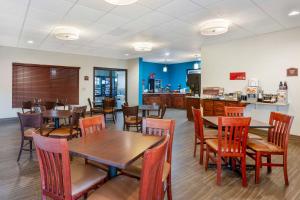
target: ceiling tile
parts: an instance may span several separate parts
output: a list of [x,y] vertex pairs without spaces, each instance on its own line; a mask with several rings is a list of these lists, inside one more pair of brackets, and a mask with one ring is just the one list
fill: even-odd
[[47,11],[55,13],[59,15],[63,15],[72,7],[73,3],[65,0],[31,0],[31,8],[37,9],[43,11]]
[[188,0],[175,0],[159,8],[158,11],[169,15],[174,17],[178,17],[188,14],[186,13],[201,12],[201,7],[196,4]]
[[95,10],[97,9],[89,8],[84,6],[78,5],[72,8],[72,9],[68,14],[66,17],[67,20],[78,21],[84,21],[88,23],[91,22],[96,22],[99,18],[105,14],[105,11]]
[[124,24],[128,22],[130,20],[123,17],[120,17],[120,16],[108,13],[107,13],[98,20],[97,23],[100,24],[108,26],[111,26],[115,28]]
[[131,4],[133,5],[123,6],[119,6],[114,8],[114,9],[109,13],[117,15],[126,19],[130,19],[131,20],[136,19],[141,16],[146,14],[152,10],[150,9],[145,7],[138,4]]
[[156,9],[171,2],[172,1],[174,0],[141,0],[139,1],[138,2],[138,3],[152,9]]
[[79,0],[77,4],[78,5],[80,5],[85,6],[90,8],[99,10],[104,11],[108,11],[116,6],[113,5],[108,3],[103,0]]

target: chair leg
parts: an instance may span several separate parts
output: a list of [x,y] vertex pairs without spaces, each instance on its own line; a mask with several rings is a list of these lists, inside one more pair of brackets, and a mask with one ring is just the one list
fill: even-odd
[[113,111],[112,116],[114,125],[115,123],[115,115]]
[[284,173],[285,185],[289,185],[288,175],[287,166],[287,156],[285,153],[283,156],[283,163],[284,167],[283,165]]
[[22,152],[24,143],[24,139],[22,137],[22,139],[19,152],[17,160],[17,162],[19,162]]
[[272,169],[270,165],[271,163],[271,155],[268,155],[267,158],[267,162],[269,165],[267,168],[268,173],[271,173],[272,171]]
[[167,196],[168,200],[172,200],[172,193],[171,178],[171,171],[167,178]]
[[222,167],[221,169],[222,165],[222,160],[220,155],[217,155],[217,185],[221,185],[221,179]]
[[242,157],[241,160],[241,167],[242,179],[242,183],[243,187],[247,187],[247,183],[246,170],[246,157]]
[[90,116],[92,117],[93,116],[93,112],[91,110],[90,112]]
[[33,147],[32,142],[32,140],[29,141],[30,147],[30,158],[32,158],[32,154],[33,150],[32,145]]
[[196,155],[196,151],[197,143],[197,139],[195,135],[194,144],[194,151],[193,156],[195,159]]
[[260,173],[261,161],[261,154],[258,152],[256,152],[256,156],[255,167],[256,165],[255,174],[255,183],[258,184],[259,182]]
[[234,158],[230,158],[232,159],[228,158],[230,159],[229,162],[231,162],[233,172],[234,171],[236,170],[236,159]]
[[208,168],[209,157],[210,149],[210,148],[207,144],[206,151],[206,155],[205,168],[206,172]]
[[200,165],[203,165],[204,155],[203,156],[204,152],[204,145],[203,141],[200,141],[200,160],[199,161]]

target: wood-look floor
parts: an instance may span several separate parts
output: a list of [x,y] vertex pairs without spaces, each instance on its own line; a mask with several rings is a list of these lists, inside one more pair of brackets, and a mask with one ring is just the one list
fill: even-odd
[[[274,168],[272,174],[267,174],[265,168],[262,169],[261,176],[261,183],[257,185],[254,182],[254,171],[247,172],[248,184],[248,188],[243,188],[241,184],[241,179],[238,174],[227,170],[223,170],[222,179],[222,186],[216,186],[216,171],[212,168],[207,171],[205,171],[203,166],[199,165],[199,153],[196,160],[192,157],[193,147],[193,123],[186,120],[186,113],[182,110],[168,110],[165,117],[176,119],[176,128],[173,146],[173,162],[172,166],[173,192],[173,196],[174,200],[195,200],[202,199],[221,200],[230,199],[281,200],[285,199],[290,200],[295,199],[300,199],[300,142],[296,140],[291,140],[289,144],[288,170],[290,182],[288,187],[284,186],[283,172],[282,168]],[[10,123],[0,124],[0,200],[31,200],[40,199],[40,183],[38,166],[35,153],[33,159],[29,159],[29,154],[24,152],[19,163],[16,162],[20,139],[19,125],[16,121]],[[108,122],[108,127],[113,129],[115,128],[122,129],[122,118],[119,114],[117,126]],[[253,162],[249,159],[248,163]]]

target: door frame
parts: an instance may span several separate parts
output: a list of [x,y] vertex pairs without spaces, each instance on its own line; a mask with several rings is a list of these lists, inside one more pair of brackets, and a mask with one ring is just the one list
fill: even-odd
[[119,68],[114,68],[98,67],[94,67],[93,70],[93,103],[95,100],[95,71],[98,70],[106,70],[110,71],[110,75],[111,73],[111,71],[124,71],[125,73],[125,100],[127,103],[127,98],[128,82],[128,71],[127,69]]

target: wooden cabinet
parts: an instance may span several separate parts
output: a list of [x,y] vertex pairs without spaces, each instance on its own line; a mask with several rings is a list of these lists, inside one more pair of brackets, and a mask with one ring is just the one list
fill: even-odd
[[202,100],[203,114],[205,116],[224,116],[225,114],[224,110],[225,106],[229,106],[238,107],[242,106],[243,107],[247,105],[242,103],[241,103],[238,101],[234,101],[218,100],[204,99]]
[[143,94],[143,104],[151,104],[155,103],[160,105],[165,104],[166,104],[168,108],[173,108],[184,109],[185,107],[185,98],[186,94],[163,94],[165,93],[158,94],[154,94],[156,93],[151,94],[147,93],[149,94]]
[[187,117],[189,121],[193,121],[193,117],[192,108],[193,107],[197,109],[201,108],[200,107],[200,100],[201,102],[200,98],[192,97],[187,96],[185,99],[186,99],[186,105]]

